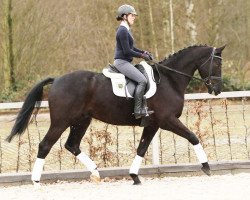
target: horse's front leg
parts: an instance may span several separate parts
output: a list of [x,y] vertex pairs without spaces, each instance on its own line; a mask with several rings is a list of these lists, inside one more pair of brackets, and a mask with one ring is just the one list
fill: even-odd
[[134,159],[132,165],[131,165],[129,173],[132,178],[134,182],[134,185],[138,185],[142,183],[141,182],[138,176],[139,169],[143,158],[144,157],[149,145],[151,142],[153,138],[159,127],[157,126],[148,126],[144,128],[140,141],[139,145],[137,149],[137,154]]
[[196,135],[187,128],[178,118],[174,117],[168,117],[167,120],[162,123],[160,123],[160,128],[171,131],[182,137],[186,139],[192,144],[196,155],[199,161],[202,165],[202,166],[201,170],[206,174],[210,176],[211,175],[210,168],[209,166],[207,157],[205,152],[199,141],[199,140]]

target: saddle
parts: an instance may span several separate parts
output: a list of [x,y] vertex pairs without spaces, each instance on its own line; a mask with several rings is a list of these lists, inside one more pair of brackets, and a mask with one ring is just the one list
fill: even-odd
[[[102,73],[107,77],[111,79],[112,86],[113,92],[115,95],[121,97],[134,98],[134,94],[137,83],[129,79],[119,72],[113,65],[109,64],[109,66],[108,67],[103,69]],[[146,92],[144,96],[147,99],[151,97],[155,94],[157,88],[156,85],[155,81],[152,67],[144,61],[141,61],[140,64],[135,65],[136,68],[147,78],[148,82]]]

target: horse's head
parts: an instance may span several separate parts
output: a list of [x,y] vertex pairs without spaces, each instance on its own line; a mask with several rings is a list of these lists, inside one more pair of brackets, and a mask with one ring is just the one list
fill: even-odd
[[222,85],[221,71],[222,61],[222,57],[221,57],[223,49],[224,49],[226,45],[223,46],[219,48],[213,48],[211,52],[210,51],[210,55],[206,56],[206,60],[198,67],[198,70],[200,75],[204,81],[208,90],[209,91],[207,92],[211,94],[213,91],[215,95],[217,95],[221,93]]

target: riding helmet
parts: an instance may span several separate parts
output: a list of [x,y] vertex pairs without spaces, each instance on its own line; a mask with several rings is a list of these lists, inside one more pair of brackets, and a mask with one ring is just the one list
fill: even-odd
[[137,14],[134,7],[130,5],[125,4],[123,5],[118,8],[117,15],[116,19],[119,21],[119,20],[123,20],[123,15],[125,15],[132,14],[137,15]]

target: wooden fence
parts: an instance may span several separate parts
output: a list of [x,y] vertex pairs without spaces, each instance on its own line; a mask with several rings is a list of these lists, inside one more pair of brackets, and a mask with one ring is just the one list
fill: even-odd
[[[187,94],[183,113],[180,119],[187,126],[196,133],[204,147],[210,161],[227,161],[248,160],[250,156],[250,140],[249,136],[250,124],[250,102],[249,104],[250,91],[242,91],[238,92],[225,92],[216,97],[208,94]],[[124,127],[108,125],[95,120],[93,120],[81,144],[81,149],[88,153],[96,162],[99,167],[121,167],[130,166],[135,154],[142,130],[140,127]],[[42,112],[38,114],[37,119],[33,119],[25,133],[20,137],[14,139],[12,143],[8,143],[4,141],[5,137],[9,134],[16,114],[8,114],[0,115],[0,173],[10,172],[31,171],[34,160],[35,160],[39,143],[49,128],[49,116],[47,112]],[[191,146],[186,140],[168,131],[159,130],[145,157],[144,165],[163,164],[198,163]],[[80,169],[84,167],[63,147],[68,135],[68,129],[63,134],[59,141],[55,144],[46,160],[45,171],[71,169]],[[22,101],[18,103],[6,103],[0,104],[0,111],[13,110],[17,112],[22,105]],[[47,108],[48,104],[44,101],[41,108]]]

